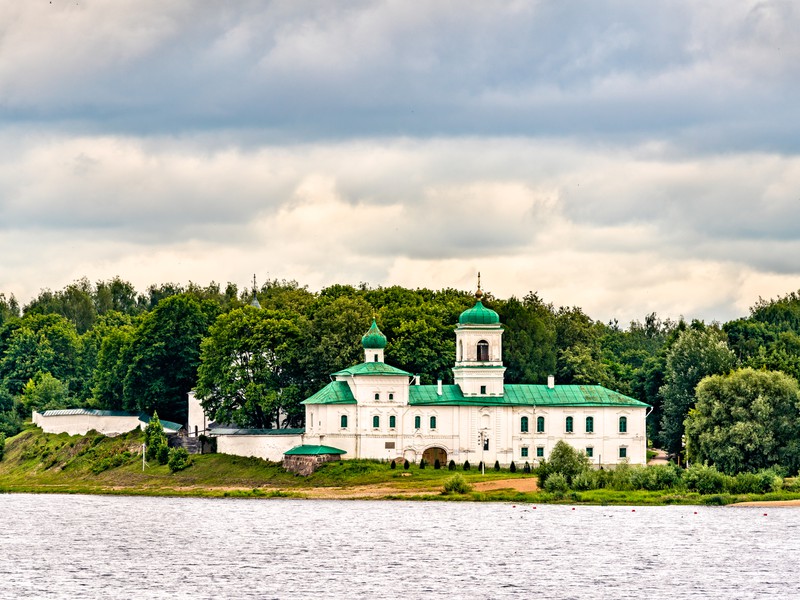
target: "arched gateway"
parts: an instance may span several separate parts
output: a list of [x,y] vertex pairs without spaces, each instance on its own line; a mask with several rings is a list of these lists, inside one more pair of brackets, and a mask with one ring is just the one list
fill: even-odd
[[440,447],[432,447],[427,449],[423,453],[423,458],[426,463],[433,466],[438,459],[440,466],[447,466],[447,454],[446,450]]

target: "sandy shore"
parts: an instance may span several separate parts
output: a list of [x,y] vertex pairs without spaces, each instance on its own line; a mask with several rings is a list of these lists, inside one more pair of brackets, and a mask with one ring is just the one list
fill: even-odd
[[764,501],[758,501],[742,502],[728,505],[732,507],[744,507],[748,506],[753,507],[800,507],[800,499],[796,499],[794,500]]

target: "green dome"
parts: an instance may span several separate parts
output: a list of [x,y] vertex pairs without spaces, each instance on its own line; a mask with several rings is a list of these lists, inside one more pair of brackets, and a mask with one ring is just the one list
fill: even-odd
[[372,324],[367,333],[362,338],[362,345],[364,349],[382,349],[386,347],[387,343],[387,338],[379,329],[374,318]]
[[497,324],[499,323],[499,317],[496,312],[483,306],[482,302],[479,299],[473,307],[461,313],[459,320],[459,324],[478,324],[482,325]]

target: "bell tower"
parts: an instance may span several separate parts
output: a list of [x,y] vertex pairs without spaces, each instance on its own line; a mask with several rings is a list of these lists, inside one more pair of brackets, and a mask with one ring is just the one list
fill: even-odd
[[455,333],[456,337],[456,360],[453,369],[454,383],[460,386],[463,395],[469,397],[482,397],[503,396],[504,375],[505,369],[502,360],[502,339],[503,329],[499,321],[499,315],[482,304],[483,293],[480,286],[480,273],[478,273],[478,289],[475,294],[476,304],[471,308],[461,313]]

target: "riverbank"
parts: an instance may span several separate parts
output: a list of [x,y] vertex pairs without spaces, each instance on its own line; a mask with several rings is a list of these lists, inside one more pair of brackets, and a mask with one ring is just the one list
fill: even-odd
[[[326,464],[309,477],[300,477],[287,472],[278,464],[257,459],[218,454],[193,455],[191,467],[172,473],[166,464],[143,463],[141,453],[141,434],[137,431],[113,438],[91,433],[86,436],[51,435],[33,426],[7,441],[5,456],[0,463],[0,493],[34,493],[267,498],[286,497],[316,499],[398,499],[436,501],[454,501],[615,505],[724,504],[751,502],[781,502],[800,506],[800,493],[786,491],[760,495],[701,494],[678,489],[652,491],[601,489],[547,493],[538,489],[536,476],[519,472],[487,470],[483,475],[474,466],[465,472],[461,465],[454,471],[398,465],[365,460],[348,460]],[[444,494],[445,483],[457,473],[463,478],[470,491],[462,494]]]

